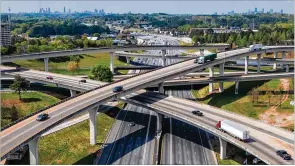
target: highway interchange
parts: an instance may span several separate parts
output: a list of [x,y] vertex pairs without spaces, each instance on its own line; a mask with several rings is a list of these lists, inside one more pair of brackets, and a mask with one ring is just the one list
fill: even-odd
[[[1,148],[7,150],[13,150],[7,146],[14,143],[17,144],[19,143],[13,139],[17,134],[24,136],[19,138],[23,139],[21,141],[25,142],[27,138],[23,133],[17,133],[13,131],[25,131],[33,136],[41,130],[43,132],[45,127],[50,128],[51,124],[56,123],[56,124],[61,122],[71,115],[76,113],[80,110],[85,110],[90,105],[95,106],[97,101],[105,102],[112,99],[111,89],[109,89],[117,84],[123,84],[125,89],[129,89],[133,92],[142,88],[142,86],[146,86],[141,77],[147,78],[145,81],[149,80],[154,81],[160,78],[165,79],[163,80],[168,80],[181,75],[184,73],[188,73],[192,71],[191,68],[197,69],[201,65],[192,64],[192,60],[188,61],[171,66],[158,70],[154,71],[156,74],[155,75],[148,73],[135,77],[114,84],[110,86],[106,86],[104,87],[75,98],[64,103],[58,106],[53,107],[47,110],[51,115],[52,113],[51,118],[42,125],[38,124],[34,121],[34,116],[23,121],[16,125],[1,132],[2,140],[4,143]],[[141,144],[147,139],[148,141],[149,135],[143,140],[144,136],[140,137],[141,139],[135,142],[135,148]],[[145,122],[144,126],[135,126],[133,130],[128,126],[127,128],[131,131],[141,130],[141,127],[146,126],[151,126],[146,124],[150,122]],[[116,160],[115,156],[111,156],[115,159],[107,159],[107,162],[114,161],[110,163],[119,162],[125,162],[122,160]],[[192,162],[197,161],[192,158],[190,159],[182,158],[184,159],[178,159],[183,162]],[[143,85],[137,87],[133,87],[131,80]],[[18,126],[18,125],[27,124],[30,124],[23,127],[19,127],[22,129],[20,130],[12,130]],[[139,111],[135,109],[128,105],[128,109],[133,112],[138,112]],[[102,101],[102,93],[110,97]],[[165,159],[161,162],[167,163],[169,160],[170,164],[172,159]],[[131,153],[139,153],[139,151],[143,150],[140,148]],[[238,53],[245,53],[248,51],[242,49]],[[85,104],[80,102],[79,104],[76,102],[80,100],[85,101]],[[121,116],[125,116],[129,117],[127,113],[124,115],[124,110]],[[154,150],[151,148],[147,148],[148,152]],[[222,56],[225,57],[231,56],[230,52],[229,54]],[[119,149],[116,146],[121,146],[115,144],[114,149]],[[125,153],[131,149],[125,148]],[[147,161],[140,159],[139,162],[145,162]],[[125,92],[119,96],[126,96]],[[139,112],[145,112],[142,108]],[[151,137],[153,137],[153,131],[151,131]],[[232,51],[233,54],[237,53],[237,51]],[[59,114],[54,112],[60,110]],[[125,130],[127,124],[123,127]],[[122,137],[124,134],[124,130],[122,132]],[[131,133],[127,131],[125,134]],[[10,134],[8,138],[6,134]],[[5,143],[10,141],[10,144]],[[4,152],[1,152],[2,157]],[[131,158],[128,160],[133,161]],[[35,128],[29,128],[32,126]],[[150,127],[154,129],[156,127]],[[175,128],[177,132],[177,127],[175,127]],[[165,142],[164,140],[164,144],[168,144]],[[172,161],[173,163],[178,161]],[[126,157],[128,158],[129,153]],[[173,75],[171,72],[173,70]],[[148,119],[153,119],[152,117]],[[114,148],[111,148],[112,151]],[[171,77],[169,74],[171,73]],[[146,148],[142,149],[146,150]],[[85,100],[88,99],[89,101]],[[178,144],[179,143],[173,143]]]

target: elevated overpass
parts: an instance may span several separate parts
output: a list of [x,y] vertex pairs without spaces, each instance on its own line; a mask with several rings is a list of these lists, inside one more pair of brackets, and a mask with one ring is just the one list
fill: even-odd
[[[235,83],[249,81],[267,80],[283,78],[290,78],[294,77],[294,72],[280,73],[281,72],[266,73],[260,74],[254,73],[247,75],[242,74],[244,73],[238,72],[229,72],[223,74],[226,76],[220,76],[216,75],[215,77],[208,77],[210,73],[189,73],[186,78],[181,77],[166,81],[163,84],[164,87],[170,86],[194,85],[195,84],[205,84],[223,82],[237,82]],[[52,73],[44,72],[43,71],[29,70],[18,71],[12,72],[14,68],[8,67],[0,66],[0,70],[8,71],[10,72],[4,72],[5,75],[10,76],[14,76],[18,74],[22,77],[26,78],[29,81],[55,85],[61,87],[71,90],[71,95],[76,95],[76,91],[81,92],[88,90],[107,84],[108,83],[86,79],[86,83],[80,82],[81,78]],[[192,78],[188,76],[206,76],[206,78]],[[51,76],[54,80],[47,79],[47,76]],[[156,85],[152,85],[148,87],[157,87]],[[236,86],[237,90],[238,92],[238,86]]]
[[[166,115],[171,117],[171,113],[174,118],[182,120],[183,115],[176,117],[174,117],[171,111],[180,110],[175,114],[182,113],[183,110],[173,107],[173,109],[162,103],[162,100],[166,102],[167,96],[164,96],[157,93],[153,93],[141,91],[126,96],[121,98],[123,101],[150,109],[162,114]],[[97,87],[106,84],[98,81],[87,80],[87,86],[81,86],[79,78],[44,72],[36,71],[27,70],[29,71],[18,72],[22,76],[26,78],[32,79],[32,75],[34,75],[35,81],[39,81],[37,75],[40,75],[40,80],[44,83],[52,83],[52,81],[45,78],[49,75],[54,77],[54,80],[59,82],[60,86],[71,88],[78,89],[83,92]],[[292,73],[271,73],[267,74],[254,74],[245,76],[226,76],[213,78],[196,79],[191,79],[200,83],[207,83],[211,79],[211,81],[218,81],[221,79],[225,81],[232,81],[232,79],[236,79],[240,81],[247,79],[259,80],[263,80],[267,77],[266,79],[276,78],[289,77],[295,75]],[[221,112],[219,113],[217,118],[224,119],[224,118],[235,121],[239,123],[248,126],[252,126],[249,128],[253,128],[252,121],[248,118],[238,115],[232,115],[232,113],[225,112]],[[196,107],[197,103],[190,107],[194,107],[196,109],[201,110],[205,113],[207,110],[203,108],[212,108],[209,106],[203,106]],[[272,136],[279,137],[274,131],[278,129],[271,126],[271,131],[267,131]],[[182,104],[178,106],[187,111],[191,110],[184,107],[188,106],[182,101],[177,101]],[[142,98],[146,99],[151,98],[151,101],[146,101],[140,100],[137,98]],[[209,128],[215,127],[213,123],[209,124]],[[189,113],[190,118],[195,120],[195,117]],[[176,103],[167,100],[170,105]],[[219,135],[214,131],[208,131],[216,135]],[[283,138],[286,142],[290,143],[290,140]],[[259,124],[258,126],[266,125],[270,128],[267,124]],[[193,102],[185,101],[192,105]],[[214,114],[216,114],[215,109],[219,109],[214,107]],[[237,121],[237,119],[241,119],[245,121]],[[197,122],[196,126],[202,128],[202,126],[197,126],[199,125]],[[163,84],[169,83],[171,81],[167,81]],[[236,116],[237,118],[235,119],[231,116]],[[244,146],[245,147],[249,146],[246,143]],[[279,132],[287,132],[283,130]],[[229,114],[228,117],[224,115]],[[213,121],[217,123],[216,119]],[[255,156],[257,152],[253,153]],[[174,81],[180,81],[179,79]],[[175,100],[179,100],[177,97]],[[135,104],[133,100],[136,100]],[[258,130],[262,130],[260,127]],[[211,114],[213,112],[211,109]],[[250,121],[251,123],[246,122]],[[273,156],[272,154],[269,156]]]
[[17,55],[1,56],[1,61],[2,63],[7,62],[12,62],[18,60],[42,59],[44,58],[57,57],[73,55],[88,54],[99,53],[106,52],[127,51],[149,50],[167,50],[188,49],[194,49],[198,48],[198,49],[202,48],[203,49],[222,48],[226,48],[230,45],[226,44],[206,44],[208,45],[194,46],[183,46],[167,45],[147,46],[139,46],[135,45],[123,47],[103,47],[97,48],[77,49],[67,50],[57,51],[43,52],[37,53],[23,54]]
[[[218,108],[198,103],[191,101],[170,96],[167,96],[152,92],[146,92],[142,90],[128,95],[125,97],[121,97],[120,100],[135,105],[149,109],[166,116],[174,118],[203,129],[210,133],[216,135],[220,138],[221,146],[221,158],[226,157],[226,142],[229,142],[259,158],[268,164],[293,164],[294,160],[289,161],[283,160],[276,154],[276,150],[280,149],[284,149],[288,151],[288,153],[294,156],[294,137],[293,133],[264,123],[253,119],[222,110]],[[239,123],[246,129],[250,131],[250,135],[251,141],[246,143],[238,140],[226,133],[222,132],[215,128],[218,121],[226,119]],[[195,110],[203,111],[204,117],[199,117],[190,113]],[[223,143],[221,139],[225,140],[227,141]]]
[[[50,129],[75,115],[88,110],[90,117],[90,143],[95,145],[96,141],[95,116],[97,107],[102,104],[112,100],[115,98],[119,98],[125,96],[130,93],[134,92],[154,84],[159,84],[160,93],[163,86],[162,82],[199,70],[221,64],[233,58],[238,58],[256,54],[261,55],[264,51],[260,50],[260,51],[249,52],[249,49],[240,49],[242,50],[229,51],[225,53],[224,52],[214,61],[203,64],[196,64],[192,62],[195,60],[188,60],[169,66],[137,75],[131,78],[108,84],[80,94],[80,95],[70,98],[48,107],[35,113],[45,112],[49,113],[50,118],[43,122],[36,122],[37,113],[24,118],[11,126],[0,132],[1,142],[1,158],[4,158],[8,153],[16,150],[22,146],[29,143],[30,147],[37,148],[38,137]],[[295,48],[292,46],[283,46],[279,47],[271,47],[266,51],[291,51]],[[123,92],[116,93],[112,92],[112,88],[116,86],[123,86],[124,88]],[[36,156],[31,163],[38,163]],[[37,153],[36,149],[30,152],[34,155]]]

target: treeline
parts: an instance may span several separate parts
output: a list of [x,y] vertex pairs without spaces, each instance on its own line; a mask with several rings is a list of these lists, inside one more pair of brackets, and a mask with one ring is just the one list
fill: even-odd
[[276,26],[262,25],[258,31],[259,32],[254,32],[250,30],[248,31],[243,31],[240,33],[213,33],[213,29],[209,30],[205,33],[202,32],[204,31],[198,31],[191,34],[192,39],[195,43],[199,42],[200,43],[235,43],[237,46],[242,47],[248,46],[254,43],[261,43],[265,45],[285,44],[287,40],[291,40],[294,39],[294,27],[287,28],[283,28],[279,26]]
[[[57,36],[55,39],[51,40],[50,38],[46,38],[34,39],[27,40],[23,38],[13,40],[21,40],[18,42],[14,43],[14,45],[7,47],[1,47],[1,55],[20,54],[26,53],[41,52],[60,50],[64,50],[78,48],[99,47],[111,47],[113,43],[113,40],[109,38],[94,41],[92,40],[88,40],[86,36],[82,36],[82,38],[80,39],[72,39],[66,36]],[[19,38],[18,36],[14,36],[13,38]]]
[[81,35],[87,33],[85,34],[104,33],[109,33],[110,31],[108,27],[95,25],[91,26],[87,26],[83,24],[82,25],[80,21],[75,21],[71,19],[66,19],[68,20],[45,20],[38,22],[33,21],[31,22],[29,21],[24,23],[24,22],[20,24],[16,24],[12,26],[12,34],[19,34],[26,33],[31,37],[48,37],[51,35]]

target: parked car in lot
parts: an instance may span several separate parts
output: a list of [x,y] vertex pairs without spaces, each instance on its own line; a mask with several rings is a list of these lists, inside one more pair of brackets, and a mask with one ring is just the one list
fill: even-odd
[[51,76],[47,76],[46,79],[53,80],[53,77]]
[[200,111],[196,110],[191,112],[194,113],[192,114],[199,116],[203,116],[203,113]]
[[36,119],[38,121],[43,121],[47,119],[48,119],[49,115],[46,113],[42,113],[41,115],[40,113]]
[[86,83],[86,80],[84,79],[83,79],[78,82]]
[[121,86],[117,86],[112,89],[114,93],[115,92],[119,92],[123,91],[123,87]]
[[291,156],[284,150],[277,150],[276,153],[278,155],[284,159],[285,160],[290,160],[291,158]]

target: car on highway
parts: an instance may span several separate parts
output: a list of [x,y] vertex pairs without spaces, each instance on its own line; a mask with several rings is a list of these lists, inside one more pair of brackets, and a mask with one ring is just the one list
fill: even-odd
[[200,111],[196,110],[191,112],[194,113],[192,114],[199,116],[203,116],[203,113]]
[[119,92],[123,91],[123,87],[121,86],[117,86],[112,89],[114,93],[115,92]]
[[262,163],[263,163],[262,160],[261,160],[258,158],[254,158],[252,162],[253,162],[254,166],[255,165]]
[[53,77],[51,76],[47,76],[46,79],[53,80]]
[[43,121],[47,119],[48,119],[49,115],[46,113],[41,113],[43,114],[39,114],[36,119],[38,121]]
[[83,79],[78,82],[86,83],[86,79]]
[[277,150],[276,153],[278,155],[284,159],[285,160],[290,160],[291,159],[291,155],[290,155],[284,150]]
[[136,123],[132,122],[128,125],[133,126],[135,126],[135,124]]

